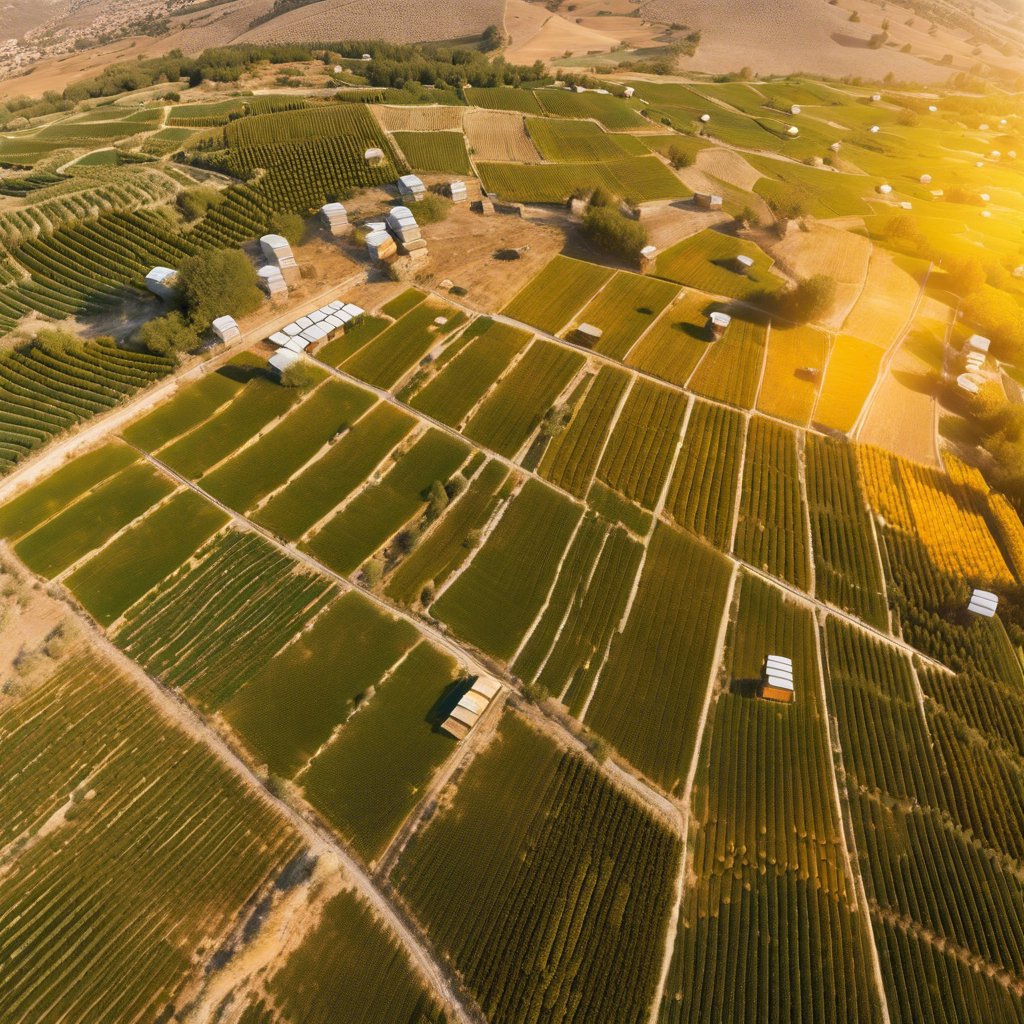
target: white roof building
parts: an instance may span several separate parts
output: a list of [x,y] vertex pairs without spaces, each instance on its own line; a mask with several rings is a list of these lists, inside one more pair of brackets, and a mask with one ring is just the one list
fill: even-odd
[[177,271],[171,268],[160,266],[151,269],[145,278],[145,287],[153,294],[163,299],[171,298],[174,293],[177,277]]
[[958,376],[957,381],[957,386],[963,391],[969,394],[976,395],[980,392],[981,382],[976,374],[968,372]]
[[730,326],[732,317],[728,314],[720,311],[714,311],[709,315],[708,322],[713,334],[720,336]]
[[891,185],[887,184],[882,184],[878,186],[877,190],[880,194],[885,195],[890,195],[893,190]]
[[290,243],[281,235],[272,233],[261,236],[260,247],[265,258],[276,262],[284,258],[292,257],[292,251]]
[[932,104],[928,106],[928,111],[932,113],[934,113],[938,112],[938,108],[936,105]]
[[379,166],[384,163],[385,155],[382,149],[376,147],[366,148],[364,155],[364,161],[370,166]]
[[401,195],[412,197],[416,202],[425,195],[426,189],[421,179],[416,174],[408,174],[399,177],[397,181],[398,190]]
[[751,270],[754,266],[754,259],[751,257],[744,254],[740,254],[735,257],[734,262],[740,272],[745,273]]
[[372,259],[385,259],[396,254],[397,248],[395,241],[387,231],[374,231],[366,236],[366,247]]
[[344,233],[349,226],[346,208],[340,202],[332,202],[322,206],[320,212],[321,220],[332,236],[336,237]]
[[450,182],[447,188],[449,196],[453,202],[458,203],[465,202],[468,197],[466,185],[464,181],[458,180]]
[[288,335],[283,332],[276,332],[269,337],[268,340],[271,344],[277,347],[283,347],[288,344],[291,336]]
[[991,345],[991,340],[984,336],[977,334],[973,334],[968,340],[968,347],[976,352],[983,353],[988,353]]
[[919,180],[922,185],[929,185],[932,183],[933,179],[931,174],[926,173],[921,175]]
[[794,104],[790,107],[790,115],[796,116],[802,114],[802,109],[800,105]]
[[998,608],[999,598],[993,593],[974,588],[968,606],[968,611],[973,614],[988,618],[994,617]]
[[287,295],[288,286],[279,267],[275,265],[268,265],[257,269],[258,282],[265,292],[271,297]]
[[237,339],[241,337],[241,333],[236,321],[230,316],[226,315],[217,318],[213,320],[212,325],[213,332],[221,341],[226,343]]
[[880,132],[880,126],[876,125],[872,125],[869,130],[871,134],[876,134]]
[[705,123],[709,123],[711,120],[711,114],[704,113],[699,118],[700,122]]
[[787,134],[791,137],[795,137],[799,135],[800,131],[798,127],[794,125],[792,125],[787,128]]
[[631,86],[626,86],[623,91],[624,97],[628,99],[633,97],[635,93],[635,88]]
[[268,364],[280,377],[289,369],[301,361],[301,357],[299,353],[292,351],[284,350],[280,350],[269,358]]

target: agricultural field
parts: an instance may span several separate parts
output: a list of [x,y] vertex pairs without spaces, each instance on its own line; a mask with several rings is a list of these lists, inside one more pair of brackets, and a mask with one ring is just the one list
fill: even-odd
[[[656,272],[660,277],[714,295],[747,300],[759,292],[772,292],[780,287],[781,281],[773,271],[771,259],[753,243],[714,231],[706,230],[683,241],[663,252],[657,257]],[[754,267],[745,273],[733,268],[737,255],[746,255],[754,259]]]
[[725,557],[666,525],[656,526],[635,598],[623,631],[615,636],[584,721],[608,741],[634,766],[669,792],[680,791],[697,741],[697,727],[717,656],[717,636],[731,587],[731,573]]
[[709,350],[711,339],[708,330],[708,313],[715,306],[711,297],[694,291],[686,291],[678,301],[667,309],[630,350],[625,360],[628,364],[680,387],[686,386],[698,364]]
[[811,327],[789,327],[771,324],[763,379],[757,399],[757,409],[767,415],[787,420],[801,427],[808,424],[817,397],[820,380],[828,356],[828,338],[823,332]]
[[211,754],[204,744],[160,714],[136,684],[96,654],[73,651],[38,684],[0,706],[0,729],[6,753],[20,768],[3,787],[2,845],[7,852],[0,943],[7,966],[0,982],[0,1015],[12,1024],[48,1024],[64,1019],[103,1021],[153,1019],[177,1005],[195,971],[201,971],[248,902],[260,897],[301,850],[298,838],[260,796]]
[[746,409],[755,406],[760,387],[767,346],[768,328],[764,323],[734,316],[722,339],[707,342],[707,351],[689,381],[689,388],[708,398]]
[[[477,758],[460,787],[453,806],[440,811],[404,853],[393,875],[399,893],[450,959],[489,1019],[517,1022],[532,1020],[545,1000],[559,1019],[572,1023],[599,1019],[614,1024],[643,1020],[656,985],[662,933],[668,916],[671,880],[680,854],[678,842],[666,827],[617,789],[579,755],[569,754],[516,716],[505,716],[498,740]],[[623,972],[613,994],[607,988],[606,964],[619,963]],[[543,959],[538,959],[537,935],[543,936]],[[507,899],[512,891],[523,898]]]
[[469,174],[471,169],[462,131],[395,131],[392,136],[404,155],[407,164],[415,171],[439,172],[454,174]]
[[467,145],[476,160],[490,162],[505,162],[534,163],[542,159],[526,129],[525,118],[520,113],[470,108],[464,114],[464,129]]
[[588,323],[599,328],[604,333],[595,347],[598,352],[623,361],[636,342],[651,326],[657,318],[677,297],[678,290],[668,283],[651,278],[619,272],[609,281],[590,304],[580,311],[576,319],[581,323]]
[[[464,568],[434,601],[430,611],[467,642],[494,657],[504,660],[511,658],[546,599],[567,548],[582,516],[582,510],[557,492],[536,480],[528,480],[509,504],[486,541]],[[531,555],[525,564],[521,555],[528,545]]]
[[550,334],[557,334],[583,305],[610,280],[612,275],[608,270],[588,263],[558,255],[509,303],[503,312],[507,316],[530,324]]
[[861,414],[864,404],[876,382],[884,352],[880,347],[845,334],[840,334],[834,340],[827,361],[811,423],[827,430],[849,435],[854,428]]
[[538,118],[529,118],[526,123],[526,129],[543,158],[550,161],[602,163],[628,156],[645,155],[646,149],[641,141],[630,136],[609,134],[590,121],[579,121]]

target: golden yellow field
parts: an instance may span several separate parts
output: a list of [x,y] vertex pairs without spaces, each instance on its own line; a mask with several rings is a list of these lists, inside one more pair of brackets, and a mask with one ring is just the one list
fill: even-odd
[[820,393],[813,416],[814,422],[827,429],[848,433],[854,426],[864,403],[876,380],[883,353],[881,348],[857,338],[844,334],[836,337],[828,361]]
[[466,108],[451,105],[417,106],[391,106],[380,104],[371,104],[368,108],[384,130],[392,132],[419,131],[461,130],[463,126],[463,118]]
[[806,426],[811,416],[828,353],[828,338],[824,332],[807,326],[782,328],[773,326],[769,336],[767,358],[757,407],[761,412],[788,420],[800,426]]
[[856,450],[861,479],[870,505],[890,526],[920,539],[936,566],[951,575],[973,580],[984,580],[994,585],[1012,585],[1014,580],[998,545],[990,532],[986,518],[987,486],[981,491],[976,482],[981,479],[956,460],[947,459],[951,474],[906,460],[869,445],[859,445]]
[[488,161],[531,163],[541,162],[541,157],[525,128],[525,120],[521,112],[490,110],[479,108],[470,108],[465,111],[464,130],[471,155],[477,160]]
[[844,324],[844,332],[885,348],[893,344],[914,313],[921,285],[913,276],[898,266],[891,254],[876,249],[872,255],[863,292]]

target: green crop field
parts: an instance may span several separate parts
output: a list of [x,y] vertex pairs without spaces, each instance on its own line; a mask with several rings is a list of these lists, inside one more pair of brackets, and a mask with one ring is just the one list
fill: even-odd
[[698,364],[710,349],[711,337],[707,327],[709,310],[715,305],[711,297],[697,292],[687,291],[681,300],[665,311],[630,350],[625,360],[628,364],[678,386],[686,386]]
[[[426,830],[413,837],[394,874],[398,890],[464,979],[489,1019],[521,1024],[536,1019],[545,1001],[551,1018],[574,1024],[595,1021],[620,1024],[645,1020],[658,976],[663,931],[668,918],[671,881],[680,852],[677,840],[628,797],[610,785],[588,762],[559,748],[517,718],[506,715],[499,737],[471,765],[452,806],[439,811]],[[613,962],[622,973],[611,991],[607,985],[607,965]]]
[[299,389],[285,388],[268,377],[253,376],[231,402],[193,430],[159,450],[159,459],[181,475],[198,480],[206,471],[231,455],[247,441],[289,410],[299,399]]
[[591,378],[586,393],[576,405],[569,423],[549,444],[540,466],[540,472],[553,483],[580,498],[586,495],[600,459],[602,446],[618,407],[629,384],[629,377],[625,372],[614,367],[606,366]]
[[684,395],[639,378],[628,395],[597,470],[598,478],[627,498],[653,511],[672,467],[688,402]]
[[[55,355],[38,345],[7,351],[0,355],[0,390],[4,399],[0,405],[0,473],[7,472],[43,445],[81,422],[108,410],[169,372],[173,364],[168,359],[117,348],[112,341],[101,339],[72,346]],[[18,317],[6,322],[3,301],[0,294],[0,331],[13,326]]]
[[331,600],[335,590],[327,579],[299,569],[297,565],[255,534],[230,531],[208,543],[199,556],[135,606],[114,637],[119,647],[168,685],[181,689],[203,709],[217,709]]
[[435,770],[455,748],[454,740],[437,727],[442,704],[450,708],[455,702],[452,692],[458,667],[449,655],[422,641],[397,665],[328,745],[316,755],[301,780],[308,800],[334,825],[351,838],[363,857],[371,862],[382,850],[411,809]]
[[358,1008],[360,1024],[444,1024],[445,1017],[408,961],[401,946],[374,915],[373,910],[347,890],[329,899],[315,927],[267,982],[268,998],[272,1000],[272,1008],[262,997],[252,996],[239,1024],[338,1024],[338,1006]]
[[464,462],[469,451],[468,445],[432,428],[418,440],[397,461],[378,483],[372,484],[355,496],[346,506],[305,541],[304,547],[338,573],[351,573],[424,507],[428,490],[435,481],[445,484]]
[[[506,660],[511,657],[539,611],[555,578],[560,561],[583,511],[557,492],[531,478],[511,502],[488,539],[466,568],[431,606],[432,614],[448,624],[458,635],[492,656]],[[529,549],[530,559],[523,561],[523,551]]]
[[352,425],[350,429],[334,442],[325,454],[308,466],[257,510],[252,516],[255,521],[289,540],[297,540],[347,498],[409,433],[415,424],[414,418],[388,403],[379,403]]
[[528,323],[550,334],[559,332],[572,317],[612,276],[609,270],[581,261],[558,255],[528,284],[520,291],[504,310],[506,316]]
[[[694,843],[693,882],[688,885],[661,1017],[672,1024],[698,1019],[758,1021],[781,1015],[788,1020],[882,1020],[878,995],[871,976],[869,942],[863,915],[855,911],[855,894],[845,866],[842,828],[833,793],[831,760],[816,669],[814,620],[810,611],[785,601],[779,592],[759,580],[744,575],[729,647],[731,690],[718,695],[698,762],[695,800],[701,811]],[[797,698],[794,705],[782,707],[745,696],[767,653],[783,653],[794,659]],[[778,971],[778,964],[817,963],[824,959],[833,966],[829,971]],[[799,764],[800,785],[785,771],[766,771],[766,765]],[[737,949],[737,959],[726,961],[716,950]]]
[[514,111],[530,114],[541,114],[542,110],[533,91],[522,89],[495,87],[486,88],[476,87],[465,91],[467,102],[471,105],[489,109]]
[[629,156],[644,155],[648,150],[640,140],[628,135],[616,135],[605,132],[591,121],[578,121],[550,118],[529,118],[526,123],[527,131],[544,160],[575,162],[603,162]]
[[618,272],[590,304],[579,313],[575,319],[598,327],[603,333],[596,346],[597,351],[617,359],[624,359],[637,340],[676,297],[679,289],[663,281],[634,274]]
[[[316,355],[317,359],[332,366],[338,367],[386,329],[390,322],[382,316],[364,316],[354,327],[350,327],[341,335],[328,342],[317,350]],[[417,302],[422,300],[422,294],[410,289],[410,293],[420,296]]]
[[417,632],[410,623],[389,618],[354,590],[337,599],[316,618],[314,623],[243,685],[224,707],[224,715],[260,763],[265,763],[271,772],[290,779],[316,755],[338,726],[343,725],[362,700],[371,700],[370,692],[414,644]]
[[172,440],[200,425],[216,413],[238,393],[251,370],[244,366],[238,366],[234,361],[226,366],[179,390],[174,397],[123,430],[122,435],[128,442],[146,451],[155,452]]
[[467,175],[471,173],[470,163],[463,134],[457,131],[436,131],[432,132],[393,132],[395,141],[405,156],[408,164],[415,171],[435,172]]
[[810,571],[806,517],[799,476],[800,455],[795,432],[771,420],[755,416],[749,422],[735,548],[736,554],[755,567],[785,580],[804,591],[810,589]]
[[731,540],[741,461],[746,433],[744,417],[737,411],[696,400],[688,422],[674,477],[666,500],[666,511],[679,525],[704,538],[722,550],[727,550]]
[[581,526],[543,613],[513,665],[513,671],[527,682],[536,682],[542,690],[562,699],[573,714],[579,714],[591,691],[609,642],[624,612],[642,555],[642,545],[619,526],[613,526],[589,514]]
[[123,469],[23,537],[15,546],[16,553],[35,573],[51,578],[58,575],[96,549],[174,490],[174,483],[147,464],[137,463]]
[[477,167],[486,190],[512,202],[560,204],[566,201],[572,193],[580,189],[592,191],[600,187],[621,198],[642,202],[685,197],[692,193],[669,168],[654,156],[633,156],[598,162],[564,162],[540,165],[528,165],[512,163],[478,162]]
[[0,937],[5,968],[0,979],[0,1017],[8,1024],[51,1024],[72,1020],[108,1024],[130,1020],[155,1020],[175,1010],[198,966],[196,950],[213,950],[247,904],[279,875],[300,849],[297,837],[263,799],[259,799],[199,741],[158,712],[139,688],[97,655],[74,654],[18,697],[6,696],[0,711],[5,758],[18,765],[0,792],[0,845],[6,850]]
[[258,440],[204,476],[203,489],[233,509],[243,512],[286,482],[313,457],[357,421],[374,402],[373,395],[340,380],[330,379],[319,385],[307,398],[291,409],[277,425]]
[[665,525],[656,526],[635,599],[624,630],[613,639],[608,661],[598,680],[596,690],[584,721],[613,745],[628,760],[669,792],[677,791],[685,777],[696,740],[697,721],[708,689],[715,652],[715,642],[729,591],[730,571],[724,556]]
[[610,130],[624,130],[648,127],[648,123],[625,101],[614,96],[588,92],[579,94],[563,90],[544,89],[536,91],[535,95],[547,113],[560,117],[594,119]]
[[746,409],[755,406],[767,345],[767,328],[765,324],[734,317],[721,340],[709,343],[708,350],[690,379],[689,386],[695,391],[707,397]]
[[[464,320],[464,314],[457,314],[448,307],[430,302],[424,302],[417,305],[340,365],[341,369],[377,387],[392,388],[436,344]],[[447,323],[439,328],[433,323],[437,317],[447,317]]]
[[410,606],[422,598],[426,587],[433,589],[442,586],[447,579],[471,555],[473,532],[482,529],[498,507],[509,484],[509,474],[503,464],[493,460],[487,462],[462,495],[446,509],[444,515],[409,555],[404,558],[388,579],[386,593],[395,600]]
[[475,337],[412,397],[410,404],[426,415],[452,426],[458,427],[531,339],[527,332],[493,321]]
[[532,435],[555,401],[583,365],[583,356],[542,340],[535,340],[519,361],[480,405],[465,427],[466,435],[486,448],[512,459]]
[[[741,299],[749,298],[759,292],[772,292],[780,287],[781,281],[771,270],[772,261],[753,243],[708,229],[688,238],[657,256],[656,274],[667,279],[711,294]],[[744,274],[733,268],[735,256],[746,255],[754,259],[754,267]]]
[[102,625],[108,626],[151,589],[176,570],[228,521],[227,515],[192,491],[180,491],[165,503],[159,506],[86,561],[67,578],[66,585]]

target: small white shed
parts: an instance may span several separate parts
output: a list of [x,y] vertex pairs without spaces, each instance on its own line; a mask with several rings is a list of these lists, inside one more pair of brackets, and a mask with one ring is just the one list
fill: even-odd
[[974,588],[968,606],[968,611],[973,614],[988,618],[994,617],[998,609],[999,597],[993,593]]

